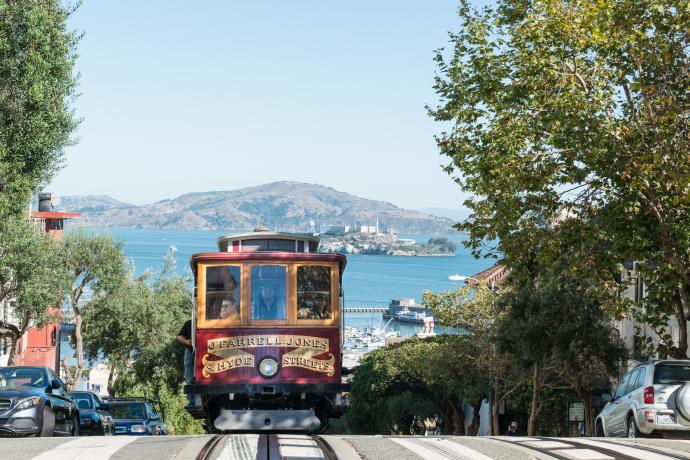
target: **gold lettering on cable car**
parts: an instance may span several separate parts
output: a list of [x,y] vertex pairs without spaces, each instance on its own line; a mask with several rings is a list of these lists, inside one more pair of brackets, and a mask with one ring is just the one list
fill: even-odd
[[[333,376],[335,371],[334,365],[335,357],[331,352],[328,359],[320,359],[315,357],[329,351],[329,339],[320,337],[293,335],[252,335],[248,336],[228,337],[207,340],[207,354],[202,358],[203,368],[202,373],[204,377],[242,367],[253,367],[255,363],[253,354],[245,352],[242,348],[276,347],[298,347],[282,355],[282,367],[297,367],[311,370]],[[223,359],[212,360],[208,359],[210,355]]]

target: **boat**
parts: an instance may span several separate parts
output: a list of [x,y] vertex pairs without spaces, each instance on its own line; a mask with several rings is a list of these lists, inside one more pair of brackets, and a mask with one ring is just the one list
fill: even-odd
[[425,312],[414,312],[407,309],[404,309],[393,316],[396,321],[403,322],[419,324],[423,324],[427,316]]
[[448,280],[453,281],[462,281],[466,280],[466,277],[458,274],[456,274],[448,276]]

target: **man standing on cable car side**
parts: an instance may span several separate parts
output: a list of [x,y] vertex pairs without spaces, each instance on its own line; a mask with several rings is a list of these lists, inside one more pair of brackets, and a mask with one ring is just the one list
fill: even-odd
[[[192,336],[191,320],[186,320],[177,336],[177,341],[185,346],[184,365],[184,376],[186,384],[191,384],[194,373],[194,351],[191,338]],[[193,396],[188,394],[187,398],[189,405],[193,405],[194,401]]]

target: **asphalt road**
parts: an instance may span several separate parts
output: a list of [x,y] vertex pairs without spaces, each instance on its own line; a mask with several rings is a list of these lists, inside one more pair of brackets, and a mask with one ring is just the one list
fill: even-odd
[[0,439],[0,459],[67,460],[136,459],[273,460],[283,459],[302,460],[420,460],[485,460],[490,459],[513,460],[560,460],[564,459],[585,460],[667,460],[690,459],[690,441],[680,440],[641,439],[637,440],[592,438],[484,437],[321,436],[315,437],[296,435],[260,435],[239,434],[218,436],[111,437]]

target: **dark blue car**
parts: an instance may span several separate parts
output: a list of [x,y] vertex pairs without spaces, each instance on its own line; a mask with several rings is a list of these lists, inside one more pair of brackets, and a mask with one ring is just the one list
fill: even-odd
[[109,410],[114,422],[114,435],[168,435],[167,428],[154,406],[154,401],[144,398],[113,398],[108,400]]
[[109,405],[101,401],[95,393],[84,391],[69,392],[77,402],[80,413],[80,435],[113,435],[114,429],[113,420],[109,412]]

